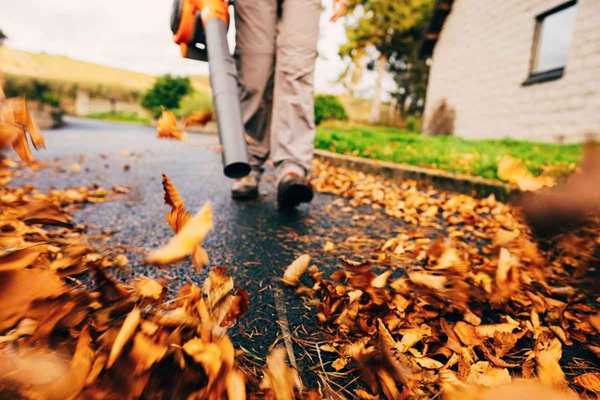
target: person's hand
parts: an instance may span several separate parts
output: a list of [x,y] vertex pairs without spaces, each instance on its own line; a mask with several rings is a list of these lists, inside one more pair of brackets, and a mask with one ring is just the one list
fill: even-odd
[[333,14],[331,18],[331,22],[335,22],[340,18],[346,15],[346,14],[348,10],[348,1],[346,0],[333,0]]

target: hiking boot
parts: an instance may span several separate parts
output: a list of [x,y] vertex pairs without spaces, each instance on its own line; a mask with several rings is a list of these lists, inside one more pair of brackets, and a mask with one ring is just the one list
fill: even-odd
[[277,188],[277,201],[280,209],[294,209],[302,203],[309,203],[314,197],[312,186],[306,177],[294,172],[289,171],[280,176]]
[[255,199],[259,197],[259,190],[260,172],[254,169],[248,175],[242,178],[235,179],[232,185],[232,198],[238,200],[250,200]]

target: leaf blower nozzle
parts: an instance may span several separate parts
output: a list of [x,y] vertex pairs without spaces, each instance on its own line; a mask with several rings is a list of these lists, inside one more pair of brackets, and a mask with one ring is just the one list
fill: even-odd
[[223,150],[222,156],[225,176],[232,178],[238,178],[248,175],[251,169],[249,164],[239,97],[236,65],[230,52],[227,40],[227,32],[229,24],[228,0],[174,0],[173,11],[171,18],[171,28],[174,34],[174,41],[178,44],[184,57],[202,61],[208,61],[211,87],[220,140]]

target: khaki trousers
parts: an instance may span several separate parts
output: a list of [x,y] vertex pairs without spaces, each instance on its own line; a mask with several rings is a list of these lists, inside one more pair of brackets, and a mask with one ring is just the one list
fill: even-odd
[[314,71],[317,54],[321,0],[236,0],[236,57],[238,68],[242,111],[251,161],[254,167],[260,167],[269,156],[277,166],[290,162],[299,165],[307,172],[313,159],[315,130],[314,115]]

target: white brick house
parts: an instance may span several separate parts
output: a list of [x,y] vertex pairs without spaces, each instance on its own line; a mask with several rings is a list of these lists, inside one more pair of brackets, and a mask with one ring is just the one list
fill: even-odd
[[438,0],[421,54],[432,59],[424,119],[426,130],[436,107],[444,100],[455,112],[454,133],[460,136],[471,138],[502,138],[507,137],[546,141],[566,140],[578,142],[590,134],[598,135],[600,131],[600,0]]

